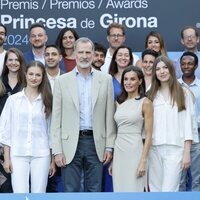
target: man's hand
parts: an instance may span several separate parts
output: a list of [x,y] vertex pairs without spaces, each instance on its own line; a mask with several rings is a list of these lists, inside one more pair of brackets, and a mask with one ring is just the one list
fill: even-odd
[[55,162],[58,167],[65,167],[66,163],[66,161],[65,157],[63,153],[61,153],[56,155],[55,156]]
[[114,154],[110,151],[105,150],[103,160],[103,165],[105,165],[109,163],[112,159],[113,155]]

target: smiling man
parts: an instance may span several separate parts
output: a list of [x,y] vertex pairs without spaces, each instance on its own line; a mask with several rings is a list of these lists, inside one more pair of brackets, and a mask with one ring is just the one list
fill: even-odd
[[51,137],[53,154],[55,155],[56,166],[61,167],[63,182],[63,187],[65,192],[79,192],[82,170],[84,174],[84,190],[87,192],[101,192],[102,182],[102,172],[103,164],[109,163],[112,158],[112,150],[116,136],[113,116],[114,114],[114,109],[112,77],[110,75],[102,73],[92,68],[92,63],[94,55],[94,46],[91,40],[87,38],[79,38],[75,43],[74,49],[76,61],[77,64],[74,70],[61,76],[56,79],[53,96],[53,109],[52,114]]
[[[197,116],[196,117],[198,124],[198,133],[193,136],[197,136],[193,139],[199,140],[200,138],[200,80],[196,77],[195,72],[198,66],[198,58],[196,54],[192,52],[186,51],[188,52],[184,52],[180,59],[180,63],[181,69],[183,74],[181,79],[179,79],[179,82],[186,87],[190,89],[193,93],[195,98],[196,104],[196,112]],[[192,191],[200,191],[200,169],[199,165],[200,161],[200,143],[194,143],[193,141],[191,148],[190,154],[191,158],[191,164],[190,168],[186,171],[183,171],[182,174],[179,191],[183,191],[187,191],[185,190]]]
[[[199,60],[200,58],[200,53],[197,48],[199,43],[199,34],[198,29],[192,26],[187,26],[183,28],[181,32],[181,44],[182,44],[184,48],[184,52],[189,51],[195,53],[197,56]],[[180,58],[179,58],[175,60],[176,72],[178,78],[180,78],[182,74],[182,72],[180,64]],[[198,66],[196,70],[195,71],[195,75],[198,77],[196,78],[200,78],[200,67],[198,63]]]
[[24,52],[24,57],[27,64],[31,61],[34,60],[36,60],[41,62],[44,64],[45,64],[44,55],[45,46],[48,39],[48,37],[45,28],[42,24],[38,23],[33,23],[29,29],[29,41],[31,45],[31,50],[25,53]]

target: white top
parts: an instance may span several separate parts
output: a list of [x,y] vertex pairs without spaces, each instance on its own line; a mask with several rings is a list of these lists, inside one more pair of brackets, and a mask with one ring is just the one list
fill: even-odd
[[6,50],[5,50],[1,53],[0,54],[0,76],[1,76],[3,68],[4,58],[5,58]]
[[[110,54],[110,50],[108,47],[105,59],[105,63],[101,66],[101,71],[107,73],[108,73],[110,65],[112,59],[112,55]],[[139,59],[139,58],[136,54],[132,53],[133,57],[133,62],[134,66],[136,63]]]
[[11,151],[13,155],[18,156],[46,156],[50,154],[50,143],[49,134],[50,118],[48,119],[45,118],[44,107],[42,100],[41,95],[40,95],[31,103],[28,99],[23,90],[22,91],[10,96],[7,100],[2,113],[0,120],[0,142],[11,147]]
[[184,88],[185,96],[185,98],[186,110],[179,112],[176,104],[175,102],[173,107],[172,104],[170,100],[170,98],[166,101],[160,92],[158,91],[156,96],[153,102],[154,110],[154,121],[153,130],[152,141],[152,145],[169,145],[184,146],[184,141],[187,140],[193,140],[193,128],[197,128],[193,126],[193,119],[195,116],[194,109],[195,111],[194,104],[194,99],[191,92],[188,89]]
[[59,71],[57,75],[53,77],[50,75],[49,74],[47,70],[46,71],[47,75],[50,85],[52,93],[53,93],[54,86],[55,80],[59,75],[60,77],[60,68]]

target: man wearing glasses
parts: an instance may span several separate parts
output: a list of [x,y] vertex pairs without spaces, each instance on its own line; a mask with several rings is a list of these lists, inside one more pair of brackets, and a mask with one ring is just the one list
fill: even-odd
[[[101,71],[108,73],[109,68],[112,57],[114,52],[117,48],[125,43],[126,36],[125,35],[125,27],[121,24],[117,23],[113,22],[115,23],[111,23],[107,29],[107,40],[109,44],[109,47],[107,51],[104,65],[101,67]],[[133,54],[133,55],[134,65],[138,59],[139,59],[137,55]]]
[[[184,47],[184,52],[188,51],[192,52],[196,54],[199,60],[200,60],[200,53],[197,48],[197,47],[199,43],[199,35],[198,31],[195,27],[191,26],[187,26],[183,28],[181,32],[181,43]],[[178,78],[180,78],[182,75],[183,74],[181,70],[180,63],[180,58],[178,58],[175,62],[177,77]],[[200,66],[199,64],[195,72],[195,76],[200,79]]]

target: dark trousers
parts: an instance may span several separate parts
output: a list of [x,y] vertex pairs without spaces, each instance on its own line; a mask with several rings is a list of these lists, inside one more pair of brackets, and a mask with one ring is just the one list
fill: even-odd
[[80,136],[76,152],[72,162],[65,167],[62,167],[62,172],[63,186],[64,192],[79,192],[80,190],[80,185],[82,170],[84,174],[84,191],[87,192],[101,192],[102,182],[102,173],[103,167],[102,162],[99,161],[96,151],[93,136]]

